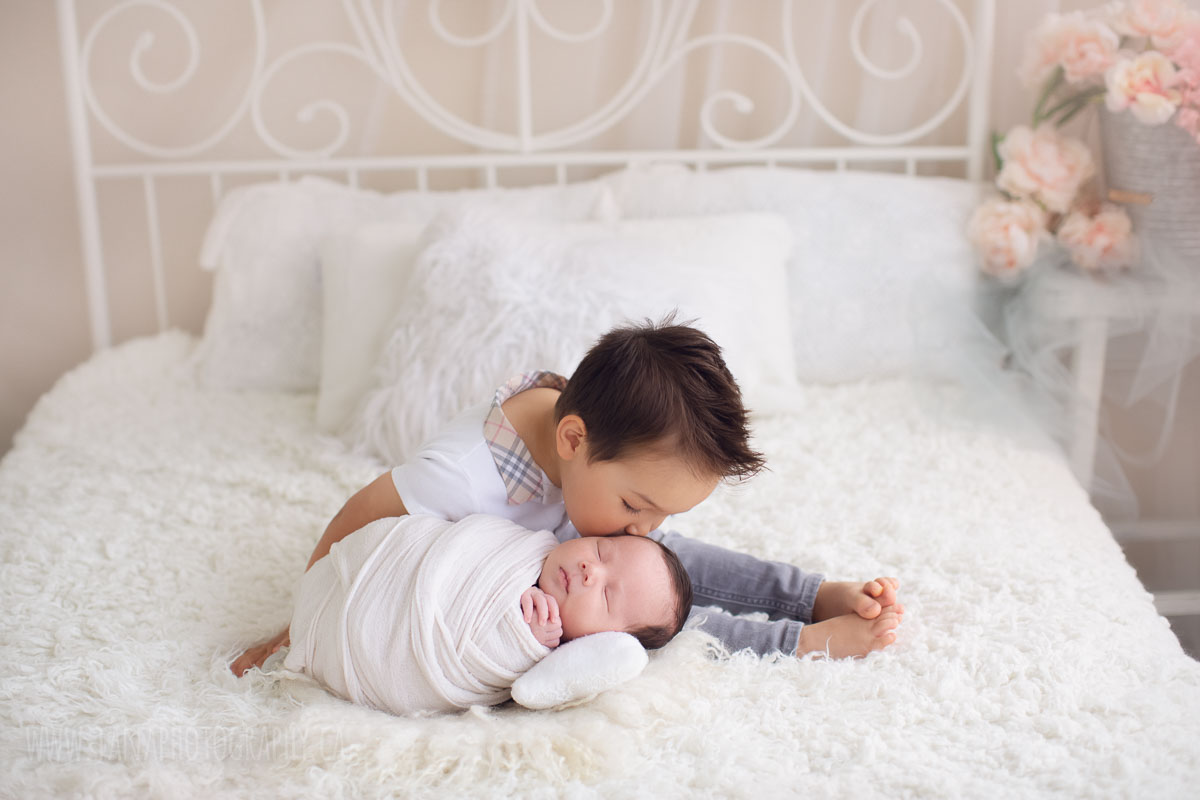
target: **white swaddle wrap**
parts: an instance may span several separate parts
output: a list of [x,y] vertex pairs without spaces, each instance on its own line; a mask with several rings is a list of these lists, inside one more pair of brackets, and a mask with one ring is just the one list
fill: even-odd
[[538,580],[544,559],[558,542],[549,531],[533,532],[502,518],[475,514],[455,523],[429,517],[410,516],[377,520],[341,540],[299,580],[290,630],[291,647],[283,666],[307,674],[344,699],[396,714],[457,710],[476,704],[496,704],[507,700],[512,682],[551,651],[537,642],[521,614],[519,596]]

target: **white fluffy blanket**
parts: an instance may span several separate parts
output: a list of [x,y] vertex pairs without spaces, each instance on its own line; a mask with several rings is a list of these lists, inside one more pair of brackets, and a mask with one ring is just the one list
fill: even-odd
[[543,561],[558,542],[550,531],[530,531],[502,518],[474,515],[454,523],[427,517],[383,518],[343,538],[299,580],[290,630],[291,647],[283,666],[309,675],[340,697],[377,709],[403,715],[461,710],[476,705],[496,705],[509,699],[512,683],[550,651],[534,638],[518,604],[522,592],[537,581]]
[[431,796],[596,797],[846,797],[866,792],[883,797],[1191,797],[1200,783],[1200,664],[1187,658],[1061,459],[1030,439],[971,418],[951,392],[888,382],[802,388],[787,413],[756,421],[772,470],[672,521],[690,535],[849,579],[898,574],[908,611],[896,645],[859,662],[721,654],[698,632],[686,632],[654,655],[641,676],[575,709],[540,713],[506,705],[428,719],[399,718],[347,703],[314,685],[260,673],[236,680],[226,666],[239,647],[278,629],[290,616],[293,587],[324,525],[351,493],[381,472],[384,466],[348,456],[312,434],[314,397],[197,391],[179,371],[195,340],[175,333],[122,346],[71,372],[40,402],[0,468],[0,797],[427,797]]

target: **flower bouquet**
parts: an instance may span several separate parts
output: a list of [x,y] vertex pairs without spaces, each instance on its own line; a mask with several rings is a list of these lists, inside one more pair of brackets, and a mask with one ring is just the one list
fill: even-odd
[[[1112,3],[1091,11],[1047,15],[1031,37],[1019,75],[1026,86],[1040,86],[1030,126],[1020,125],[1003,135],[993,134],[993,151],[997,170],[996,185],[1002,194],[983,203],[970,220],[969,235],[980,252],[982,270],[1003,280],[1013,280],[1033,262],[1041,244],[1053,238],[1076,264],[1089,271],[1130,267],[1135,257],[1132,220],[1122,206],[1101,200],[1087,185],[1096,168],[1085,143],[1058,130],[1085,109],[1103,103],[1110,113],[1130,115],[1143,126],[1160,126],[1172,121],[1191,138],[1200,154],[1200,14],[1178,0],[1133,0],[1127,3]],[[1139,202],[1137,197],[1122,197],[1110,192],[1110,199]],[[1199,198],[1200,187],[1192,187]]]

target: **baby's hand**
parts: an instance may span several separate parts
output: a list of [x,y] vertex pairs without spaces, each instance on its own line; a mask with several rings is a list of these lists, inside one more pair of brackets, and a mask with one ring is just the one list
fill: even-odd
[[547,647],[554,648],[559,644],[562,634],[562,625],[557,602],[553,596],[546,594],[536,587],[530,587],[521,595],[520,602],[524,620],[529,625],[537,641]]

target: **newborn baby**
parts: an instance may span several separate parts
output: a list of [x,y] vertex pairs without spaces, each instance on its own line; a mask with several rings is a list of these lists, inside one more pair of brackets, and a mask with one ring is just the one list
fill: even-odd
[[410,516],[377,520],[339,541],[300,578],[290,630],[291,647],[283,666],[310,675],[331,692],[347,700],[397,714],[451,711],[475,705],[504,703],[514,680],[551,651],[537,637],[521,604],[527,590],[536,584],[542,607],[556,605],[564,641],[600,631],[628,631],[649,648],[663,645],[681,629],[691,605],[691,585],[676,556],[654,540],[627,535],[573,539],[561,544],[548,531],[530,531],[498,516],[474,515],[454,523],[430,517]]

